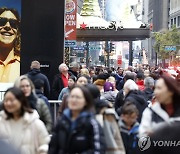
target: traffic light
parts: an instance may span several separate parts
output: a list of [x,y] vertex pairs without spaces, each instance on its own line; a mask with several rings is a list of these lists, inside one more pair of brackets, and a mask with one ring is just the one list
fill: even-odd
[[115,44],[114,43],[110,43],[110,52],[116,51],[115,50]]

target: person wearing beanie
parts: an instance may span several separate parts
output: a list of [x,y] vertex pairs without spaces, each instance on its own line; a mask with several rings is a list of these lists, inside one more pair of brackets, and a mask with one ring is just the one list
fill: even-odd
[[112,105],[115,103],[116,95],[117,97],[117,92],[114,91],[114,87],[112,83],[110,82],[106,82],[104,85],[104,94],[103,92],[100,99],[103,100],[110,102]]
[[99,74],[96,81],[94,83],[98,88],[99,89],[101,94],[104,92],[104,85],[109,76],[109,74],[105,73],[101,74]]
[[64,96],[67,95],[69,95],[70,91],[74,86],[76,82],[76,77],[72,75],[72,76],[69,77],[68,82],[68,87],[63,88],[59,95],[58,100],[61,100],[62,101]]

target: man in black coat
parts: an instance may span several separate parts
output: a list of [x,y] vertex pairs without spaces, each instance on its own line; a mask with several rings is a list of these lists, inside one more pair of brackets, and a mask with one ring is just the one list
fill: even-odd
[[35,80],[39,79],[43,81],[44,83],[44,94],[48,99],[50,95],[50,86],[49,81],[47,77],[46,75],[45,77],[45,75],[41,73],[40,68],[40,63],[37,61],[32,61],[30,69],[31,67],[31,69],[27,74],[27,76],[31,79],[34,84]]
[[62,89],[68,86],[68,80],[69,78],[72,74],[69,72],[67,71],[69,70],[66,64],[63,63],[59,65],[59,72],[61,73],[56,74],[53,81],[52,86],[52,99],[54,100],[58,100],[58,97]]

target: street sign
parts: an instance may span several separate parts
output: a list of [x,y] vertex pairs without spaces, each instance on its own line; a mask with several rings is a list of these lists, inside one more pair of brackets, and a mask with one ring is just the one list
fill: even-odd
[[65,47],[72,47],[76,46],[76,41],[74,40],[66,40],[65,43]]
[[117,62],[118,66],[122,65],[122,55],[118,55],[117,58]]
[[102,48],[100,47],[93,46],[95,47],[91,46],[88,48],[91,50],[100,50]]
[[176,51],[176,46],[165,46],[165,51]]
[[80,46],[76,46],[71,49],[73,50],[78,50],[83,51],[84,49],[84,47]]
[[66,0],[65,15],[65,39],[68,40],[76,40],[76,26],[77,14],[76,16],[77,12],[77,0]]

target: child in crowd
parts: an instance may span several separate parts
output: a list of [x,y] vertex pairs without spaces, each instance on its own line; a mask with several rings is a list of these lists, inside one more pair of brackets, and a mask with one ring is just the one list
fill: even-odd
[[129,102],[125,102],[124,106],[122,108],[121,117],[119,121],[119,125],[121,133],[121,134],[126,151],[126,154],[138,154],[140,152],[138,146],[138,139],[139,123],[137,121],[138,115],[139,113],[137,107],[132,103],[128,101]]

